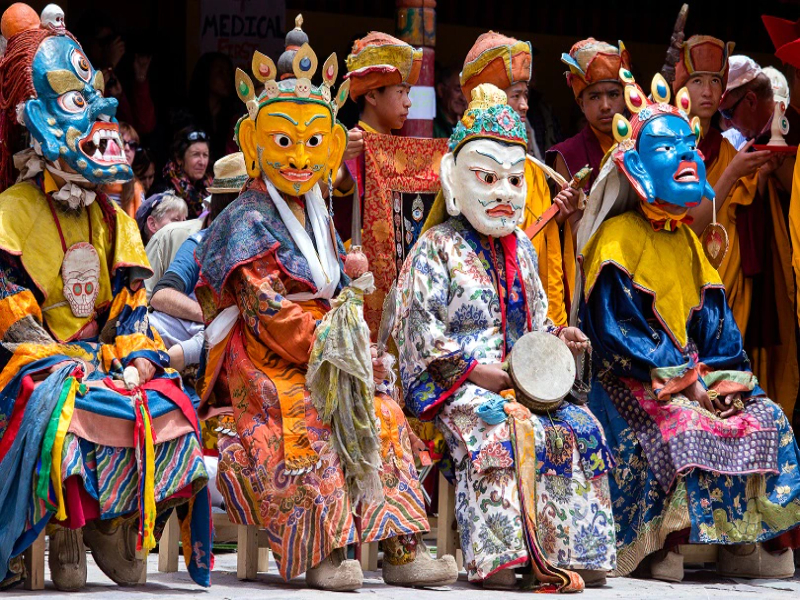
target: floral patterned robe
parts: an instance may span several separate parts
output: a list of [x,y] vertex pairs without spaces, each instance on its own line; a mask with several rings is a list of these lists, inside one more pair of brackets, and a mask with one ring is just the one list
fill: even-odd
[[[499,400],[499,396],[466,380],[475,364],[500,364],[518,338],[528,331],[553,328],[547,318],[547,300],[539,279],[535,251],[521,230],[501,241],[480,235],[460,216],[433,228],[422,236],[405,262],[397,287],[401,292],[395,337],[400,356],[400,368],[407,406],[423,420],[435,419],[446,440],[455,471],[457,518],[469,580],[481,580],[501,569],[523,565],[529,561],[529,550],[526,546],[514,458],[508,421],[491,424],[479,416],[478,409]],[[563,568],[612,570],[615,566],[614,533],[607,474],[610,459],[599,424],[587,409],[567,403],[549,416],[532,416],[536,437],[534,452],[541,467],[536,473],[536,504],[539,542],[550,561]],[[555,441],[562,437],[564,446],[559,449]]]

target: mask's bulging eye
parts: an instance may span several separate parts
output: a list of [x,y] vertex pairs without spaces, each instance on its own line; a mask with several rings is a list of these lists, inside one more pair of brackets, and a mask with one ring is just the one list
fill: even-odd
[[287,135],[283,134],[274,134],[274,140],[277,145],[283,148],[288,148],[292,143],[291,139]]
[[476,169],[474,172],[479,180],[489,185],[496,183],[497,179],[497,175],[493,173]]
[[321,134],[317,134],[309,138],[309,139],[306,143],[307,146],[313,148],[319,146],[322,142],[323,137]]
[[91,78],[91,67],[87,59],[83,54],[74,49],[70,57],[71,63],[77,73],[84,81],[89,82]]
[[81,93],[76,91],[71,91],[62,95],[58,98],[58,102],[62,109],[71,113],[79,113],[86,109],[86,101]]

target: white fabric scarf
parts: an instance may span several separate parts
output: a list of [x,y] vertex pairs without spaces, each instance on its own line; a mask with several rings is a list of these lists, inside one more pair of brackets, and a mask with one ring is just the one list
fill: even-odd
[[316,252],[313,243],[305,228],[296,217],[280,194],[271,182],[264,177],[268,192],[276,207],[293,240],[300,250],[309,265],[317,292],[303,292],[290,294],[286,297],[291,301],[319,298],[332,299],[340,281],[340,270],[338,258],[328,219],[328,214],[318,184],[304,196],[316,243]]
[[[315,250],[309,235],[294,215],[278,191],[265,177],[264,179],[267,189],[293,239],[308,262],[317,291],[316,293],[306,292],[289,294],[285,297],[293,302],[317,298],[332,299],[340,279],[338,255],[330,229],[327,212],[318,184],[305,196],[306,204],[311,221],[319,256]],[[240,313],[239,308],[235,304],[220,312],[205,329],[205,336],[208,347],[212,348],[225,340],[237,321]],[[326,282],[326,272],[330,281]]]

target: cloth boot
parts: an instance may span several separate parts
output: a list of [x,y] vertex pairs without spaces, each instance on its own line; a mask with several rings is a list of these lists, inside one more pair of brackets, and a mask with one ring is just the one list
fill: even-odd
[[146,563],[137,557],[136,550],[137,531],[134,527],[135,521],[120,522],[116,520],[108,521],[95,520],[87,524],[83,530],[84,540],[91,550],[93,558],[102,571],[113,581],[121,586],[133,586],[138,585]]
[[87,573],[86,552],[81,529],[69,529],[57,526],[49,537],[50,541],[48,562],[50,567],[52,583],[60,591],[71,592],[80,590],[85,586],[87,579]]
[[766,551],[761,544],[738,544],[740,545],[719,546],[717,565],[717,572],[724,577],[776,579],[786,579],[794,576],[795,568],[792,550],[787,549],[777,554]]
[[439,559],[433,558],[419,534],[414,535],[400,535],[383,540],[384,557],[382,570],[384,582],[390,585],[410,587],[431,587],[449,585],[455,582],[458,577],[458,569],[453,556],[447,555]]
[[363,574],[359,561],[347,559],[343,549],[339,548],[332,551],[330,555],[317,565],[309,569],[306,574],[306,582],[309,587],[329,591],[353,591],[359,589],[363,583]]

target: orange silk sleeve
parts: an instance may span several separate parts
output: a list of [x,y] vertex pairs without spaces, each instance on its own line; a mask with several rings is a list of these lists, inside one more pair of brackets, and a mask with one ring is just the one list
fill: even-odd
[[287,361],[297,364],[306,364],[308,360],[317,324],[318,311],[311,311],[303,304],[292,302],[285,297],[287,293],[278,269],[260,261],[238,267],[231,278],[234,295],[244,323],[250,334]]

